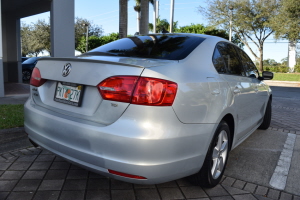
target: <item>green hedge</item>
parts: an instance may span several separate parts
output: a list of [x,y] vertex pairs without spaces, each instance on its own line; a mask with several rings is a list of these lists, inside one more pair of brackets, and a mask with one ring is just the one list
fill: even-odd
[[[265,71],[269,71],[277,73],[285,73],[289,72],[289,67],[288,67],[284,65],[279,65],[281,66],[266,66],[264,67]],[[296,65],[295,64],[294,72],[300,73],[300,64]]]
[[265,71],[269,71],[277,73],[287,73],[289,70],[290,69],[286,66],[266,66],[264,67]]
[[295,65],[294,71],[300,73],[300,64],[296,64],[298,65]]

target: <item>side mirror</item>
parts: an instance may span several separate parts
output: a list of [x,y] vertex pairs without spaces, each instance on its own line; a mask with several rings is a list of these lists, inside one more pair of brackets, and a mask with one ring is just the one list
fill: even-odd
[[269,80],[273,79],[274,74],[272,73],[274,72],[264,71],[262,73],[262,77],[259,77],[260,80]]

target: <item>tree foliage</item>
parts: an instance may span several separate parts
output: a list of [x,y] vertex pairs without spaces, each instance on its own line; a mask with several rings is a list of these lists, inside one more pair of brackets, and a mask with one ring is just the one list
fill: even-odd
[[[168,30],[170,29],[170,25],[167,19],[162,19],[162,20],[158,17],[156,20],[156,33],[159,33],[163,31],[164,30]],[[178,27],[178,21],[174,22],[173,23],[173,28],[175,31]],[[149,31],[153,32],[153,24],[151,23],[149,23]]]
[[93,22],[89,20],[83,18],[77,17],[76,16],[75,25],[75,48],[77,48],[82,37],[82,36],[86,36],[86,28],[85,24],[88,24],[89,28],[88,36],[95,36],[99,37],[103,34],[103,30],[101,26],[93,24]]
[[[226,30],[218,29],[215,28],[210,26],[205,26],[201,24],[190,24],[192,25],[183,26],[177,29],[175,29],[175,32],[184,33],[190,33],[203,34],[216,36],[221,37],[225,39],[229,39],[229,35]],[[239,47],[243,48],[244,45],[243,44],[239,39],[236,34],[235,34],[232,39],[232,42],[239,46]]]
[[[256,59],[259,60],[259,64],[260,70],[263,70],[263,48],[264,42],[274,31],[271,26],[272,17],[278,14],[279,6],[279,0],[236,0],[232,1],[228,0],[208,0],[207,8],[199,6],[199,12],[206,16],[209,21],[212,25],[220,27],[227,30],[229,29],[229,23],[232,18],[232,29],[237,35],[240,40],[245,44]],[[253,43],[258,49],[260,53],[258,56],[249,45],[249,41]]]
[[40,53],[44,50],[46,50],[50,52],[50,27],[48,23],[44,20],[39,20],[35,23],[29,24],[22,23],[21,28],[21,36],[22,52],[22,56],[31,55],[37,56]]
[[176,32],[185,33],[192,33],[201,34],[205,34],[205,33],[207,29],[208,28],[201,24],[190,24],[192,25],[183,26],[178,29],[176,29]]
[[280,4],[280,8],[277,15],[274,16],[271,22],[271,26],[275,31],[275,38],[277,39],[282,38],[290,40],[295,42],[300,40],[300,1],[298,0],[281,0]]
[[38,48],[37,48],[33,42],[32,43],[34,37],[32,33],[32,26],[28,25],[24,23],[22,23],[21,30],[21,36],[22,52],[22,56],[25,57],[26,55],[30,55],[34,53],[35,52],[39,52]]
[[51,33],[50,24],[49,20],[47,23],[45,20],[38,20],[37,22],[33,24],[34,30],[34,34],[36,38],[35,37],[36,42],[40,44],[43,48],[43,50],[46,50],[51,53],[51,44],[50,35]]
[[277,62],[273,59],[265,59],[264,61],[263,59],[264,65],[265,66],[277,66],[281,64]]
[[[88,49],[91,50],[98,47],[108,43],[116,40],[119,39],[119,34],[117,33],[112,33],[106,36],[102,36],[98,37],[99,36],[94,36],[94,35],[89,37],[88,44]],[[86,51],[86,37],[82,36],[76,49],[77,50],[81,52],[81,53],[85,53]]]
[[[37,22],[29,24],[22,23],[21,28],[22,53],[22,56],[31,55],[37,56],[41,52],[46,49],[51,55],[51,41],[50,36],[51,32],[50,21],[46,22],[45,20],[38,20]],[[83,24],[89,24],[89,31],[88,35],[91,36],[99,37],[102,35],[103,31],[102,27],[94,24],[89,20],[77,17],[75,21],[75,26],[74,24],[75,32],[75,49],[77,49],[82,39],[86,34],[86,26]]]

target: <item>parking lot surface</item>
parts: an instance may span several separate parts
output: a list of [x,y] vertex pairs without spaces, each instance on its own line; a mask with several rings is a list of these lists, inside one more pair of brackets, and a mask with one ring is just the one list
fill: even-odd
[[[151,199],[210,199],[214,200],[221,199],[239,199],[243,200],[252,199],[261,199],[300,200],[300,186],[299,182],[300,178],[299,164],[300,158],[300,129],[299,124],[300,116],[297,114],[300,107],[300,88],[272,87],[273,93],[273,116],[271,126],[267,131],[258,130],[239,146],[231,152],[225,175],[221,183],[214,188],[209,189],[191,185],[186,179],[181,179],[166,183],[155,185],[139,185],[127,183],[108,178],[88,171],[74,165],[55,155],[48,151],[41,148],[27,147],[0,154],[0,200],[53,199],[70,199],[74,200],[81,199]],[[294,138],[293,146],[285,184],[283,189],[278,189],[270,185],[270,181],[279,165],[282,154],[291,145],[287,145],[288,138]],[[283,156],[289,157],[288,153]]]

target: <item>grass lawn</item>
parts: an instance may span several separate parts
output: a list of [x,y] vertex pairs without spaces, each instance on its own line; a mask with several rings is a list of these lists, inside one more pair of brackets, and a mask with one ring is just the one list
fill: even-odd
[[300,81],[300,73],[274,73],[274,78],[271,80],[284,81]]
[[0,105],[0,129],[5,129],[17,127],[23,127],[24,119],[24,105],[20,104],[21,105]]

